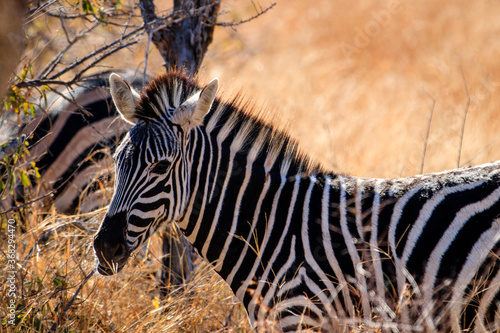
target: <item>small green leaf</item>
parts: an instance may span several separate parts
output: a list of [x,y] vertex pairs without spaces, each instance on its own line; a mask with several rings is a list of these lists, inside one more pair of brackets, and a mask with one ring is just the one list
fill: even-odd
[[64,276],[58,275],[53,279],[53,283],[54,287],[59,288],[67,288],[66,277]]
[[28,71],[28,67],[26,66],[25,66],[21,75],[21,79],[24,81],[27,75]]
[[36,281],[38,288],[38,290],[41,290],[43,288],[43,284],[41,279],[38,277],[36,277],[35,281]]
[[82,3],[82,7],[83,11],[87,14],[90,12],[93,12],[93,8],[90,2],[90,0],[83,0]]
[[5,100],[4,98],[4,103],[5,109],[7,112],[10,108],[11,104],[12,103],[8,101],[10,100],[6,98]]
[[45,107],[48,107],[48,103],[47,98],[46,91],[50,91],[51,89],[47,85],[43,85],[45,86],[42,86],[42,94],[44,98]]
[[28,177],[24,171],[20,170],[19,171],[19,172],[22,184],[26,187],[29,187],[31,184]]
[[41,178],[41,176],[39,172],[39,168],[37,167],[36,166],[35,161],[34,163],[32,160],[31,165],[35,172],[36,178]]

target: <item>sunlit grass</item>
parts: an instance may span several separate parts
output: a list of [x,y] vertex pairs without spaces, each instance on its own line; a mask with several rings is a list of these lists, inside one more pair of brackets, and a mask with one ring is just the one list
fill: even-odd
[[[22,332],[44,332],[56,327],[58,332],[86,331],[117,332],[149,332],[154,331],[187,332],[226,331],[235,330],[245,332],[249,330],[244,310],[235,300],[227,286],[205,263],[201,263],[187,283],[173,288],[165,299],[160,299],[159,284],[156,274],[161,267],[159,237],[152,237],[147,252],[134,257],[120,274],[110,277],[103,277],[94,272],[95,266],[92,237],[105,213],[101,211],[79,216],[61,216],[53,215],[38,221],[38,225],[26,233],[16,232],[16,251],[18,267],[16,275],[17,291],[17,314],[15,330]],[[4,289],[1,293],[0,312],[4,319],[9,299]],[[4,257],[0,260],[1,276],[7,276],[8,267]],[[5,244],[7,232],[2,228],[1,241]]]
[[[352,2],[324,0],[313,2],[293,0],[281,2],[268,14],[233,30],[218,28],[200,75],[207,79],[218,76],[225,91],[237,91],[243,88],[247,96],[278,110],[289,122],[290,133],[299,140],[304,148],[334,170],[360,176],[391,177],[446,170],[461,165],[471,165],[499,159],[500,97],[500,43],[496,37],[500,32],[499,3],[483,1],[401,1],[399,9],[390,14],[364,45],[347,54],[341,45],[355,45],[357,35],[388,9],[384,3],[366,1]],[[250,328],[244,311],[227,286],[205,263],[201,263],[187,284],[171,291],[164,300],[159,297],[157,274],[161,267],[161,249],[159,237],[152,237],[146,255],[136,255],[122,272],[113,277],[89,276],[95,267],[92,240],[105,211],[70,217],[57,215],[53,210],[34,205],[2,216],[0,274],[7,277],[6,248],[6,220],[11,217],[17,221],[16,239],[18,311],[15,328],[3,326],[0,331],[46,332],[52,327],[59,332],[249,332]],[[131,57],[121,57],[120,68],[140,66],[142,48],[136,47]],[[150,73],[161,73],[163,60],[153,50],[149,64]],[[234,17],[245,16],[249,8],[242,9],[232,2],[225,3]],[[5,318],[7,306],[6,287],[0,290],[0,317]],[[111,59],[106,65],[118,67]],[[42,211],[50,213],[45,218],[40,215]],[[431,109],[434,114],[428,128]],[[426,157],[422,160],[426,141]],[[471,104],[466,108],[468,96]],[[466,114],[464,132],[462,126]]]

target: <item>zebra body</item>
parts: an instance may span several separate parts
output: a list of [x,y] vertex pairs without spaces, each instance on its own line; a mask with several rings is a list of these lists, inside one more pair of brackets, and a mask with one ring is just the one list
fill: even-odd
[[175,222],[198,251],[226,281],[247,310],[252,325],[259,330],[277,330],[290,331],[309,329],[344,331],[355,329],[381,329],[385,331],[424,331],[474,329],[478,332],[500,330],[500,211],[499,162],[481,166],[401,179],[367,179],[330,173],[308,160],[289,137],[241,109],[242,102],[237,99],[227,104],[214,97],[218,81],[213,81],[201,91],[193,80],[174,72],[153,80],[139,99],[135,96],[129,86],[116,75],[110,79],[113,98],[122,117],[134,125],[116,152],[116,185],[113,199],[94,242],[100,274],[109,275],[122,269],[132,251],[140,247],[162,222]]
[[[52,193],[53,204],[62,213],[88,212],[105,205],[112,193],[105,193],[105,186],[95,186],[97,182],[107,179],[113,170],[112,154],[119,142],[131,127],[118,116],[109,91],[108,73],[102,73],[89,78],[78,88],[66,91],[63,96],[49,92],[46,106],[38,108],[37,116],[19,129],[17,129],[17,121],[7,117],[3,120],[2,129],[3,141],[9,140],[14,136],[26,135],[29,153],[25,163],[35,162],[40,171],[40,179],[32,178],[33,189],[24,188],[22,184],[16,186],[14,196],[5,195],[2,199],[2,207],[6,210],[14,206],[16,201],[25,201],[30,198],[41,197],[48,193]],[[120,72],[137,88],[141,87],[142,81],[137,78],[132,70]]]

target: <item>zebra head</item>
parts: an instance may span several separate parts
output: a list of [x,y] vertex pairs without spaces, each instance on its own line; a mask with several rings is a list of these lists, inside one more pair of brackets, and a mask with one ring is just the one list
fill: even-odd
[[145,243],[149,236],[154,233],[162,222],[174,222],[181,216],[185,208],[189,190],[187,144],[192,129],[201,125],[205,115],[211,109],[219,83],[216,78],[202,90],[190,79],[179,73],[170,73],[154,80],[146,88],[145,93],[139,95],[119,75],[111,74],[110,78],[111,94],[118,111],[123,118],[134,125],[119,146],[115,155],[115,191],[110,205],[99,230],[94,239],[94,249],[99,262],[97,271],[104,275],[111,275],[122,269],[131,253]]

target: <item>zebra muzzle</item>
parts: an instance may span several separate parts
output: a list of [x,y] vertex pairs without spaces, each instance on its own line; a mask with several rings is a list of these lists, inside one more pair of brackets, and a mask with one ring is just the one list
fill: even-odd
[[130,255],[125,242],[125,228],[121,226],[125,224],[126,218],[125,214],[117,214],[111,217],[106,216],[102,223],[101,228],[94,239],[94,250],[98,260],[98,265],[97,269],[100,274],[105,275],[112,275],[118,273],[125,265]]

